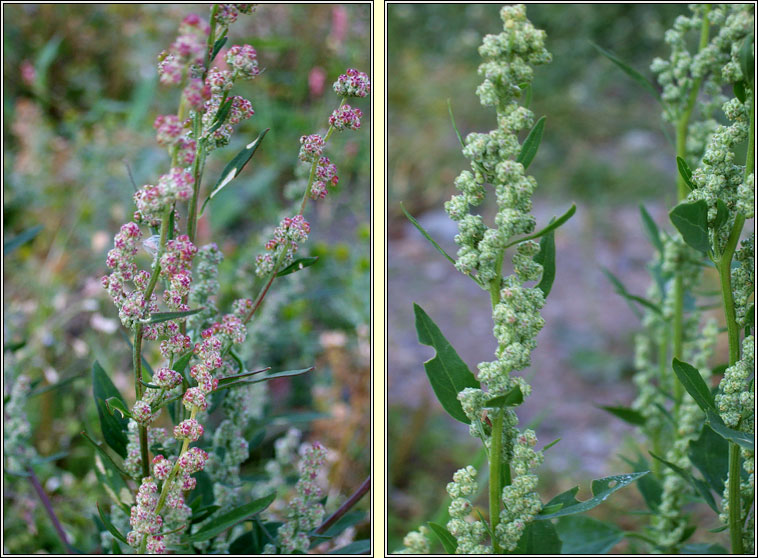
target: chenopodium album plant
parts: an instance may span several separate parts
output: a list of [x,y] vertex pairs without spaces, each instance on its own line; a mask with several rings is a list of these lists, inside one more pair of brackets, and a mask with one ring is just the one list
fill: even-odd
[[[99,509],[104,541],[119,553],[123,542],[140,553],[191,552],[229,552],[230,546],[245,552],[252,533],[234,525],[253,518],[257,535],[265,536],[262,552],[306,553],[317,534],[324,541],[323,530],[347,510],[344,506],[322,525],[324,510],[317,479],[326,451],[317,443],[304,449],[298,469],[296,496],[284,507],[283,522],[263,523],[257,515],[271,504],[283,479],[266,485],[271,491],[249,501],[240,480],[240,465],[248,459],[249,446],[243,432],[257,408],[252,383],[309,372],[313,368],[266,374],[268,369],[248,371],[234,349],[246,339],[246,326],[256,313],[275,279],[313,264],[310,258],[294,259],[299,246],[309,237],[310,225],[303,215],[309,198],[320,201],[338,181],[336,167],[323,152],[332,133],[360,128],[361,110],[346,103],[348,97],[365,97],[371,88],[367,75],[351,68],[334,83],[334,90],[342,101],[328,119],[328,132],[302,136],[299,157],[309,168],[309,181],[293,216],[282,219],[257,260],[257,273],[264,281],[257,298],[236,300],[225,314],[216,307],[218,265],[224,257],[215,243],[199,247],[195,244],[199,211],[236,177],[263,141],[265,130],[229,162],[202,206],[197,208],[205,161],[212,151],[229,143],[235,124],[254,115],[250,100],[229,93],[237,82],[254,78],[259,72],[256,50],[250,44],[230,46],[225,53],[226,70],[212,64],[227,41],[228,26],[240,15],[253,12],[252,4],[222,4],[211,7],[209,24],[197,15],[188,15],[180,25],[178,38],[159,58],[160,82],[182,88],[178,113],[156,117],[157,142],[166,148],[171,160],[169,172],[136,191],[134,220],[122,226],[105,261],[112,271],[102,281],[117,307],[122,325],[131,332],[136,403],[129,408],[97,361],[93,367],[94,394],[106,443],[124,461],[120,464],[93,439],[103,466],[97,471],[114,503],[109,516]],[[210,478],[214,503],[201,506],[204,499],[192,496],[200,472]],[[163,362],[153,370],[142,353],[148,341],[159,342]],[[211,434],[207,419],[220,402],[226,417]],[[150,269],[139,269],[137,256],[143,248],[152,258]],[[168,430],[153,425],[165,409],[174,427]]]
[[[608,52],[603,52],[656,96],[663,106],[663,119],[675,127],[678,205],[669,212],[676,233],[659,229],[646,209],[641,206],[642,220],[657,254],[649,266],[653,280],[646,298],[630,295],[619,280],[609,274],[620,294],[627,297],[642,319],[644,330],[636,336],[635,383],[640,391],[631,408],[606,406],[606,410],[640,427],[649,440],[653,474],[638,485],[651,512],[651,522],[643,539],[657,552],[727,552],[720,544],[684,544],[697,531],[682,507],[694,497],[707,503],[730,531],[731,553],[752,553],[754,546],[754,446],[754,381],[750,374],[754,367],[754,307],[750,297],[754,290],[754,233],[749,234],[738,247],[746,219],[754,217],[754,17],[752,5],[693,5],[689,16],[679,16],[664,37],[672,52],[668,60],[654,59],[651,68],[657,75],[662,91]],[[722,308],[730,347],[728,364],[712,366],[710,361],[720,331],[713,315],[704,320],[704,308]],[[720,287],[715,293],[707,291],[705,267],[713,268]],[[724,374],[715,395],[710,388],[713,377]],[[639,469],[649,467],[645,457],[639,456],[632,464]],[[738,145],[747,143],[745,160],[737,160]],[[698,297],[716,295],[722,299],[696,304]],[[688,51],[688,44],[698,45],[695,52]],[[723,496],[718,505],[713,493]],[[694,475],[696,468],[704,479]]]
[[[470,465],[457,471],[446,489],[452,500],[449,507],[450,520],[446,526],[428,523],[448,553],[473,554],[531,553],[560,554],[563,543],[552,520],[556,518],[561,532],[571,532],[573,540],[585,540],[586,547],[574,544],[572,552],[597,552],[593,539],[602,533],[605,551],[622,539],[622,532],[603,523],[589,518],[568,517],[594,508],[614,492],[645,475],[645,471],[593,480],[593,498],[583,502],[575,500],[578,486],[543,504],[537,491],[537,469],[549,444],[538,451],[536,434],[531,429],[520,429],[516,409],[531,392],[531,385],[515,373],[528,367],[544,320],[539,314],[555,278],[555,230],[574,214],[575,206],[535,233],[535,219],[530,213],[536,180],[525,173],[536,154],[543,133],[545,117],[536,121],[528,107],[532,92],[533,66],[551,62],[551,55],[545,48],[545,32],[534,28],[527,19],[524,5],[502,7],[503,33],[486,36],[478,51],[484,59],[478,70],[484,80],[477,90],[482,104],[496,109],[498,128],[486,134],[470,133],[462,143],[463,153],[471,162],[471,170],[465,170],[454,181],[459,193],[444,205],[448,214],[459,226],[457,260],[451,257],[407,214],[416,227],[462,272],[490,294],[497,349],[494,360],[480,363],[475,378],[433,321],[419,305],[414,306],[419,342],[434,347],[437,356],[424,364],[428,378],[444,409],[454,418],[469,425],[471,435],[482,440],[488,457],[489,519],[474,514],[479,471]],[[429,553],[426,525],[406,536],[401,553]],[[497,209],[492,228],[469,210],[485,202],[489,184],[492,188]],[[503,278],[502,267],[508,248],[515,248],[512,258],[514,273]],[[522,144],[517,134],[531,127]]]

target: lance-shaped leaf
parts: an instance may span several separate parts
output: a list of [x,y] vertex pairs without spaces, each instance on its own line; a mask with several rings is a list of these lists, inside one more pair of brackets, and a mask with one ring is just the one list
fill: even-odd
[[177,311],[161,312],[151,313],[149,320],[145,323],[153,324],[176,319],[181,319],[198,313],[203,310],[203,307],[186,311]]
[[681,203],[672,209],[669,213],[671,221],[680,233],[685,242],[692,247],[706,254],[710,248],[710,243],[708,233],[708,222],[707,218],[708,210],[707,204],[705,200],[700,200],[690,203]]
[[576,205],[574,203],[564,214],[557,218],[553,218],[546,227],[536,232],[508,243],[504,248],[508,248],[527,240],[532,240],[540,237],[558,228],[570,219],[576,213]]
[[447,99],[447,103],[450,120],[459,142],[462,148],[466,147],[464,143],[455,122],[453,115],[450,99]]
[[525,170],[528,168],[536,155],[543,135],[546,117],[542,116],[535,124],[524,141],[520,152],[516,159],[516,161],[522,164]]
[[754,441],[751,434],[733,429],[726,426],[721,418],[714,409],[708,409],[706,413],[708,425],[720,436],[750,451],[754,451]]
[[691,191],[695,189],[695,187],[692,181],[692,171],[686,161],[677,155],[676,160],[679,173],[689,190]]
[[226,186],[235,178],[236,178],[255,153],[269,129],[267,128],[253,141],[245,146],[226,166],[222,172],[221,177],[216,184],[213,190],[206,199],[201,208],[200,214],[202,214],[206,205]]
[[105,514],[101,508],[99,503],[97,503],[96,506],[98,510],[99,516],[101,520],[104,525],[112,535],[122,542],[128,545],[126,537],[122,535]]
[[[650,301],[642,297],[629,293],[621,281],[607,269],[603,268],[602,270],[614,286],[617,294],[625,298],[628,302],[631,301],[635,302],[644,306],[659,314],[662,312],[659,307]],[[633,311],[639,316],[641,316],[634,305],[629,304]]]
[[315,264],[319,259],[318,255],[311,257],[307,257],[299,258],[294,261],[289,265],[277,273],[277,277],[282,277],[311,266]]
[[119,418],[110,414],[106,406],[106,399],[116,397],[126,406],[125,401],[97,360],[92,364],[92,373],[93,393],[100,421],[101,430],[106,443],[121,457],[126,458],[127,453],[126,448],[128,441],[126,434],[127,422],[126,418]]
[[620,406],[600,406],[599,408],[608,412],[628,423],[633,425],[642,426],[646,423],[646,419],[640,412],[628,407]]
[[561,504],[561,508],[550,513],[540,513],[534,519],[543,520],[585,512],[597,506],[607,499],[609,495],[627,486],[641,477],[649,473],[649,471],[610,476],[592,481],[591,486],[593,497],[583,502],[576,501],[575,496],[579,489],[577,486],[555,497],[546,504],[545,509]]
[[471,424],[457,398],[458,393],[466,388],[479,388],[480,385],[465,363],[443,335],[439,328],[419,305],[414,303],[415,324],[420,343],[433,347],[436,353],[435,357],[425,362],[424,367],[435,394],[445,410],[455,419],[467,424]]
[[744,80],[733,83],[733,92],[735,96],[741,103],[745,103],[747,99],[746,82]]
[[717,231],[722,225],[726,223],[729,215],[728,209],[725,203],[719,198],[716,203],[717,207],[717,213],[712,228]]
[[709,410],[716,411],[714,400],[710,390],[703,379],[699,371],[691,365],[676,358],[674,358],[672,362],[673,369],[680,382],[695,401],[700,408],[705,412]]
[[211,53],[210,60],[212,62],[226,43],[228,39],[227,35],[215,40]]
[[444,527],[436,523],[428,522],[430,528],[440,541],[447,554],[455,554],[457,547],[457,541],[453,535]]
[[101,444],[97,442],[85,431],[81,431],[80,433],[96,450],[110,465],[113,469],[117,471],[124,479],[130,479],[129,475],[119,466],[116,463],[108,452],[103,448]]
[[3,254],[8,255],[24,244],[34,239],[43,229],[42,225],[38,225],[27,229],[15,236],[5,241],[3,245]]
[[591,43],[593,47],[599,51],[603,55],[619,67],[623,71],[635,81],[651,93],[654,97],[660,101],[661,96],[655,85],[647,78],[638,71],[630,66],[610,51],[604,49],[595,43]]
[[122,418],[132,418],[132,415],[122,400],[118,397],[113,396],[108,398],[105,400],[106,408],[112,416],[116,416],[114,412],[118,412]]
[[259,383],[279,378],[296,376],[304,374],[315,369],[314,367],[308,367],[310,368],[278,372],[249,380],[240,380],[222,384],[221,383],[214,393],[222,390],[231,388],[239,385]]
[[329,551],[328,554],[341,554],[350,555],[369,554],[371,550],[371,541],[368,539],[362,539],[348,544],[345,546]]
[[660,254],[663,254],[664,247],[661,238],[659,229],[652,217],[643,205],[640,205],[640,211],[645,230],[652,244]]
[[703,480],[693,477],[688,471],[658,456],[652,452],[649,452],[652,457],[666,465],[689,484],[702,496],[704,500],[715,513],[720,513],[712,494],[707,484]]
[[247,519],[251,516],[264,510],[272,503],[276,496],[273,492],[272,494],[236,508],[211,520],[197,532],[189,536],[189,541],[194,543],[204,541],[216,536],[222,532]]
[[233,99],[228,99],[218,109],[214,118],[213,123],[209,129],[205,133],[206,137],[211,135],[219,128],[223,125],[231,109],[233,103]]
[[[638,479],[636,485],[646,504],[651,511],[656,511],[661,502],[662,492],[662,487],[654,475],[646,475]],[[635,462],[623,456],[620,457],[633,467],[634,472],[642,472],[650,469],[649,463],[642,455],[638,454],[638,460]]]
[[555,235],[554,231],[550,231],[540,239],[540,251],[533,257],[534,261],[542,266],[542,274],[539,283],[535,286],[542,291],[546,299],[551,290],[555,279],[556,269],[556,262]]
[[403,212],[408,219],[419,231],[436,249],[452,263],[455,264],[455,259],[448,255],[445,251],[427,232],[410,213],[406,210],[404,206],[401,201],[400,205]]
[[753,33],[749,33],[745,38],[741,47],[739,55],[740,65],[744,79],[750,82],[752,82],[754,78],[754,69],[755,65],[754,60],[754,37]]

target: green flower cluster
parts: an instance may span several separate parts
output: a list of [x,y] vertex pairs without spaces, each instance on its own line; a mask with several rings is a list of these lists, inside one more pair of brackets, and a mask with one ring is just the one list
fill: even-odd
[[477,471],[473,466],[469,466],[459,470],[453,475],[453,482],[447,484],[447,491],[452,499],[449,509],[451,518],[446,527],[451,534],[456,538],[458,545],[456,550],[457,554],[482,554],[491,553],[491,548],[483,543],[488,533],[487,525],[482,521],[468,522],[467,518],[473,510],[473,504],[468,498],[476,494],[478,487],[476,479]]
[[421,526],[418,531],[411,531],[403,538],[403,548],[394,554],[430,554],[430,543],[428,538],[429,530],[426,526]]

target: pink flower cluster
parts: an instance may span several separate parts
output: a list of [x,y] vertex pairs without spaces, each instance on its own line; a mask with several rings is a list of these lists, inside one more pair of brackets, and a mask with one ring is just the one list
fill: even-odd
[[209,85],[200,78],[194,77],[189,79],[187,84],[183,92],[185,98],[193,110],[198,110],[202,108],[204,103],[211,97],[211,93]]
[[338,79],[333,85],[334,91],[339,95],[345,97],[366,97],[370,90],[370,82],[367,74],[351,68],[347,70],[345,74],[340,75]]
[[174,437],[178,439],[186,439],[192,442],[199,440],[202,436],[204,432],[203,426],[195,419],[187,419],[174,426]]
[[235,96],[231,97],[232,104],[228,114],[223,124],[219,127],[210,135],[208,133],[215,124],[216,115],[220,107],[222,96],[219,94],[214,94],[212,98],[205,103],[204,112],[202,120],[204,130],[203,135],[206,139],[209,148],[221,147],[228,144],[230,138],[233,131],[233,126],[253,116],[254,112],[252,105],[249,100],[239,96]]
[[257,55],[255,48],[248,44],[242,46],[236,45],[230,47],[225,58],[228,65],[233,69],[236,76],[245,79],[251,79],[259,74]]
[[194,179],[190,171],[174,166],[169,173],[161,176],[157,185],[146,185],[134,194],[134,200],[137,207],[137,212],[142,220],[160,217],[161,213],[177,201],[186,201],[190,199],[193,192]]
[[229,344],[239,344],[245,341],[247,331],[240,317],[234,314],[225,314],[220,322],[216,322],[207,329],[202,332],[202,337],[207,338],[214,336],[218,337],[222,343]]
[[363,115],[361,110],[358,108],[353,108],[346,104],[335,110],[329,118],[329,124],[337,130],[342,131],[348,129],[356,130],[360,128],[360,119]]
[[156,139],[158,144],[164,146],[169,146],[175,144],[179,139],[183,132],[183,128],[177,115],[158,115],[155,120],[153,126],[156,130],[157,134]]
[[233,85],[232,72],[228,70],[223,70],[214,67],[210,69],[206,78],[206,85],[210,90],[213,95],[220,95],[230,90]]
[[131,546],[137,548],[143,537],[155,535],[160,531],[163,523],[162,517],[155,512],[159,499],[158,492],[158,488],[152,477],[144,477],[136,496],[136,505],[131,507],[130,524],[132,529],[127,536],[127,540]]
[[180,373],[174,370],[163,367],[157,369],[153,375],[152,382],[164,389],[168,390],[172,389],[181,383],[182,377]]
[[325,198],[328,193],[328,185],[336,186],[339,181],[336,166],[325,156],[319,159],[316,169],[315,178],[310,191],[311,198],[315,200]]
[[274,258],[271,253],[276,251],[280,247],[284,247],[285,253],[282,265],[286,265],[291,262],[300,242],[305,241],[310,233],[310,224],[306,221],[302,215],[299,214],[291,218],[284,218],[278,227],[276,227],[273,234],[273,238],[266,243],[265,248],[269,253],[259,255],[256,260],[257,265],[256,272],[259,276],[263,276],[273,271],[274,267]]
[[227,26],[235,22],[239,14],[249,14],[253,12],[255,8],[255,4],[219,4],[217,9],[216,20],[222,25]]
[[317,160],[322,154],[325,146],[325,142],[323,137],[317,134],[306,135],[300,137],[301,146],[298,158],[304,162],[312,162]]
[[163,51],[159,57],[158,71],[161,83],[169,85],[177,85],[181,83],[187,69],[191,66],[204,64],[205,47],[210,28],[208,24],[196,14],[189,14],[183,21],[179,28],[179,34],[177,38],[167,51]]

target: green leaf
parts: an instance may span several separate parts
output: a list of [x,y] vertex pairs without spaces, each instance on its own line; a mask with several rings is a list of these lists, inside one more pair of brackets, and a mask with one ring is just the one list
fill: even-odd
[[707,422],[714,432],[725,439],[735,443],[748,450],[754,451],[754,441],[752,435],[748,433],[735,430],[726,426],[721,418],[717,413],[715,409],[708,409],[706,412]]
[[247,519],[251,516],[264,510],[272,503],[276,496],[274,492],[272,494],[236,508],[213,519],[197,532],[189,536],[189,541],[194,543],[204,541],[209,539],[232,527],[238,523]]
[[674,358],[672,364],[675,373],[680,382],[702,410],[706,411],[710,409],[715,411],[715,404],[710,390],[703,379],[698,370],[689,364]]
[[403,212],[408,219],[421,233],[436,249],[452,263],[455,264],[455,259],[448,255],[445,251],[426,231],[418,222],[405,208],[401,201],[400,205]]
[[124,418],[118,418],[108,413],[106,406],[106,399],[113,397],[120,399],[122,403],[126,404],[123,398],[99,363],[95,361],[92,366],[92,375],[93,393],[99,417],[102,433],[106,443],[122,458],[126,458],[127,453],[126,448],[128,441],[126,434],[128,421]]
[[190,361],[194,354],[192,350],[190,350],[179,358],[173,365],[173,369],[180,374],[183,373]]
[[105,404],[106,408],[111,415],[115,417],[115,411],[119,412],[122,418],[132,418],[132,415],[122,400],[119,397],[113,396],[105,399]]
[[126,479],[130,478],[128,474],[120,467],[117,465],[113,459],[98,442],[97,442],[85,431],[81,431],[80,433],[96,450],[122,477]]
[[[603,268],[602,270],[614,286],[617,294],[623,297],[628,301],[633,301],[648,308],[658,314],[662,314],[659,307],[650,301],[642,297],[629,293],[621,281],[607,269]],[[630,304],[630,306],[635,313],[639,316],[640,314],[634,306]]]
[[198,313],[204,309],[202,308],[197,308],[192,310],[184,311],[156,312],[151,314],[148,323],[153,324],[176,319],[181,319]]
[[55,390],[68,385],[72,383],[77,380],[85,378],[86,374],[83,373],[79,375],[70,377],[53,384],[37,388],[30,392],[26,397],[29,398],[36,396],[49,391]]
[[212,62],[218,54],[228,40],[228,36],[223,36],[214,42],[211,54],[210,61]]
[[717,199],[717,213],[712,228],[717,231],[728,219],[729,213],[728,209],[725,203],[721,199]]
[[576,212],[576,205],[572,203],[572,206],[562,215],[560,217],[551,219],[548,225],[542,229],[525,237],[513,241],[507,244],[505,248],[511,247],[527,240],[532,240],[543,236],[556,229],[569,220]]
[[543,269],[540,281],[535,287],[541,289],[546,299],[552,288],[556,273],[556,262],[555,264],[556,255],[554,231],[550,231],[540,239],[540,251],[533,258],[535,262],[541,265]]
[[444,336],[438,327],[418,304],[414,303],[415,325],[420,343],[433,347],[436,352],[436,356],[425,362],[424,367],[435,394],[445,410],[455,419],[466,424],[470,424],[457,397],[458,393],[465,388],[479,388],[480,384],[457,353]]
[[199,508],[193,512],[190,522],[192,524],[198,523],[206,519],[216,511],[222,507],[218,505],[207,505]]
[[125,536],[121,534],[118,530],[112,523],[102,510],[98,502],[95,507],[97,507],[100,519],[110,533],[117,539],[126,544],[128,544]]
[[684,181],[689,190],[692,191],[696,188],[695,187],[692,181],[692,170],[684,159],[678,156],[676,157],[677,167],[680,175]]
[[306,257],[297,259],[289,265],[277,273],[277,277],[285,276],[310,266],[314,265],[319,259],[319,257],[315,256],[313,257]]
[[515,386],[505,394],[497,397],[492,398],[486,401],[484,407],[491,408],[502,408],[510,406],[518,406],[523,402],[524,398],[519,386]]
[[569,555],[595,554],[606,554],[624,538],[623,532],[614,525],[585,516],[569,516],[559,518],[555,526],[562,543],[561,553]]
[[577,486],[557,496],[547,503],[545,507],[560,503],[564,505],[559,511],[548,514],[538,514],[534,519],[543,520],[585,512],[597,506],[601,503],[606,500],[609,495],[627,486],[636,480],[649,473],[649,471],[643,471],[630,474],[609,476],[599,479],[593,480],[591,484],[591,489],[593,497],[583,502],[576,501],[575,496],[579,489]]
[[455,554],[457,547],[457,541],[453,535],[444,527],[436,523],[428,522],[428,525],[438,538],[442,544],[447,554]]
[[706,554],[716,554],[727,555],[729,552],[721,545],[714,543],[691,543],[681,547],[679,551],[680,554],[696,554],[701,555]]
[[[309,537],[316,539],[331,539],[337,536],[349,528],[367,519],[367,514],[362,511],[352,511],[347,513],[343,516],[324,532],[321,534],[309,533]],[[311,548],[323,542],[323,540],[314,540],[312,544]]]
[[723,494],[725,480],[728,472],[728,442],[712,430],[708,425],[704,424],[698,439],[689,441],[688,454],[690,461],[701,473],[712,489],[718,494]]
[[32,240],[43,230],[43,226],[37,225],[23,231],[17,235],[5,241],[3,245],[3,252],[4,256],[11,253],[24,244]]
[[269,130],[268,127],[253,141],[245,146],[226,166],[222,172],[220,177],[213,190],[206,199],[201,208],[200,214],[202,214],[206,205],[225,187],[235,178],[239,175],[242,170],[250,160],[260,145],[263,139]]
[[702,480],[694,477],[689,472],[678,466],[658,456],[652,452],[649,452],[652,457],[666,465],[695,489],[703,498],[706,503],[715,513],[720,514],[719,510],[707,484]]
[[369,554],[371,549],[371,541],[368,539],[361,540],[355,541],[343,547],[331,551],[327,554],[354,554],[352,555],[361,554]]
[[[660,504],[662,496],[662,487],[659,481],[652,475],[646,475],[638,479],[636,485],[646,504],[651,511],[655,512]],[[633,467],[633,472],[642,472],[650,469],[649,463],[642,455],[638,455],[637,462],[621,457]]]
[[599,408],[604,410],[610,413],[624,421],[630,424],[640,426],[644,426],[646,422],[645,417],[640,412],[628,407],[620,406],[600,406]]
[[450,99],[447,99],[448,110],[451,122],[459,142],[463,149],[465,145],[460,134],[455,122],[453,115]]
[[642,220],[647,234],[653,246],[655,247],[659,254],[663,254],[664,249],[660,234],[659,228],[649,213],[643,205],[639,205]]
[[754,40],[754,36],[751,32],[745,38],[741,47],[739,55],[741,69],[745,80],[752,83],[754,76],[754,48],[753,44]]
[[669,213],[670,219],[674,225],[681,234],[685,242],[692,247],[704,253],[708,252],[710,248],[710,243],[708,233],[708,222],[707,218],[708,208],[705,200],[697,200],[699,201],[688,203],[681,203],[672,209]]
[[206,133],[206,137],[211,135],[219,128],[224,124],[231,109],[233,101],[233,99],[229,99],[221,105],[217,111],[213,121],[212,125]]
[[594,48],[615,64],[630,77],[653,95],[656,99],[661,100],[660,94],[655,85],[646,77],[623,61],[611,52],[606,50],[594,43],[591,43]]
[[548,555],[556,555],[562,553],[562,542],[552,522],[546,521],[534,521],[527,525],[513,553],[519,555],[533,554]]
[[521,150],[516,159],[517,162],[522,164],[525,170],[528,168],[536,155],[543,135],[546,117],[542,116],[535,124],[523,142]]
[[268,367],[253,371],[244,371],[238,374],[233,375],[224,377],[219,379],[219,385],[224,385],[225,383],[229,383],[238,380],[242,378],[249,377],[253,375],[269,371],[272,367]]
[[250,380],[240,380],[220,385],[214,392],[244,384],[251,384],[263,382],[278,378],[295,376],[304,374],[315,369],[315,367],[308,367],[310,368],[303,369],[284,371],[260,377]]
[[745,103],[747,98],[746,89],[746,84],[744,80],[733,83],[733,92],[735,96],[741,103]]
[[544,452],[555,445],[562,440],[560,439],[562,438],[558,438],[545,446],[544,446],[542,450]]

